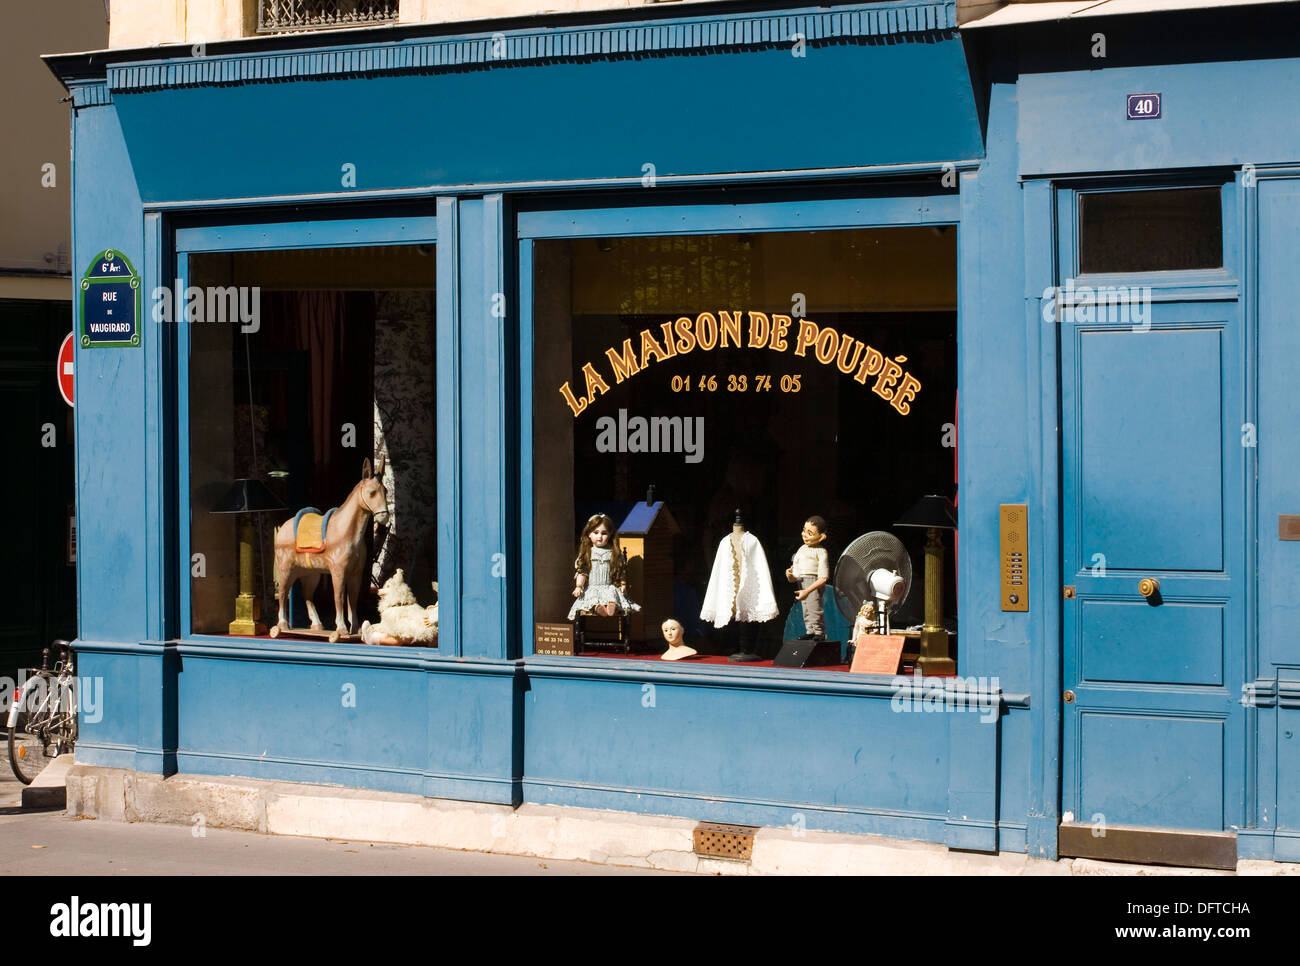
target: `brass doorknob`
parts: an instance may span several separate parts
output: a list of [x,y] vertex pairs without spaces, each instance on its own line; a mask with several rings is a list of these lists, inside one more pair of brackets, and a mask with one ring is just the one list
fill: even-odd
[[1144,578],[1139,581],[1138,588],[1139,593],[1145,598],[1149,598],[1158,593],[1160,587],[1159,580],[1154,578]]

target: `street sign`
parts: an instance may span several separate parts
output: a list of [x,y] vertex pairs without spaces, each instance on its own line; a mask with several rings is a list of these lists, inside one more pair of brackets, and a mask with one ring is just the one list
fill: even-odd
[[62,342],[57,358],[56,369],[57,380],[60,392],[64,400],[70,407],[74,405],[74,333],[69,333]]
[[80,282],[81,298],[80,340],[82,348],[105,347],[137,347],[141,345],[140,320],[140,279],[122,252],[109,249],[96,256]]

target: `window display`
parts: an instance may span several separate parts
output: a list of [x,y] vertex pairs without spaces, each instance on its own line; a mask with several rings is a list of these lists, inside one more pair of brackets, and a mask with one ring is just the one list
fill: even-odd
[[[191,634],[321,638],[333,642],[436,645],[436,616],[424,623],[437,581],[434,245],[199,253],[190,256],[188,285],[174,296],[177,320],[186,324],[188,381],[189,623]],[[225,505],[232,480],[265,497],[257,506]],[[404,607],[419,607],[414,620]]]
[[737,509],[731,533],[719,543],[699,619],[712,623],[715,628],[723,628],[733,622],[739,647],[729,656],[732,661],[751,661],[760,659],[753,648],[762,624],[776,617],[778,613],[767,559],[760,541],[745,529],[741,513]]
[[597,614],[608,617],[640,610],[640,606],[626,598],[626,561],[614,535],[615,527],[614,520],[603,514],[596,514],[589,519],[581,535],[578,556],[575,561],[575,585],[573,596],[577,598],[570,609],[568,617],[572,621],[578,614]]
[[[340,639],[359,640],[360,622],[358,608],[361,579],[367,556],[366,538],[374,521],[383,525],[389,518],[387,490],[373,475],[370,460],[363,461],[361,479],[341,505],[322,513],[314,508],[301,510],[277,530],[275,536],[275,583],[278,606],[278,622],[271,632],[273,638],[286,631],[298,633],[323,631],[323,626],[313,599],[322,578],[328,576],[333,594],[335,630],[327,636],[332,644]],[[290,625],[286,611],[286,598],[294,582],[301,582],[311,628],[295,628]],[[382,475],[383,465],[381,460],[378,471]]]
[[[556,652],[551,638],[566,620],[574,625],[574,655],[653,655],[672,661],[770,665],[786,641],[812,641],[818,663],[848,671],[853,622],[863,598],[847,612],[834,587],[836,564],[853,537],[891,527],[920,491],[954,495],[956,374],[956,230],[934,227],[542,240],[532,250],[532,623],[545,638],[533,651]],[[911,598],[890,604],[893,627],[920,637],[921,606]],[[923,543],[905,529],[906,552],[920,559]],[[945,598],[955,598],[953,574],[944,572]],[[563,553],[577,538],[577,561]]]
[[668,646],[664,653],[660,656],[662,660],[675,661],[695,656],[699,652],[684,643],[684,629],[681,623],[672,617],[662,623],[662,629],[663,637]]
[[802,614],[805,630],[804,639],[825,639],[823,613],[823,590],[830,577],[828,554],[824,546],[828,536],[825,520],[819,516],[812,516],[805,523],[801,535],[804,545],[797,550],[786,573],[787,581],[800,585],[800,590],[795,593],[795,599],[802,604]]
[[[401,645],[417,644],[436,647],[438,638],[438,606],[436,602],[426,608],[419,604],[414,593],[406,583],[403,570],[399,568],[378,591],[379,622],[375,624],[366,621],[361,624],[359,635],[365,644]],[[436,595],[436,583],[433,588]]]

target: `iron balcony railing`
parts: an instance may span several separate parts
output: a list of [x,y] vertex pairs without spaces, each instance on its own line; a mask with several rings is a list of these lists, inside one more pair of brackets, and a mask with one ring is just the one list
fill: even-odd
[[399,0],[259,0],[258,33],[269,33],[331,29],[392,23],[398,20]]

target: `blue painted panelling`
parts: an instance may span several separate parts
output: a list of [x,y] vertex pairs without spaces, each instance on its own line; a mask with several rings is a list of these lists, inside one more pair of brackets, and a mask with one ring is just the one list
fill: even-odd
[[1269,665],[1300,665],[1300,542],[1278,540],[1278,516],[1300,513],[1300,414],[1300,393],[1296,393],[1295,360],[1300,357],[1300,326],[1296,326],[1296,307],[1300,302],[1300,273],[1296,272],[1297,238],[1300,233],[1300,179],[1259,181],[1258,408],[1257,446],[1252,452],[1258,460],[1259,572],[1259,635],[1261,674],[1270,674]]
[[424,766],[426,722],[422,713],[425,698],[423,674],[376,668],[307,663],[247,662],[204,658],[185,653],[179,681],[180,717],[177,751],[183,756],[216,756],[238,758],[261,773],[267,764],[333,763],[382,771],[405,771],[418,777]]
[[1037,717],[1028,709],[1011,708],[1001,717],[999,757],[997,773],[998,789],[997,793],[999,844],[1001,849],[1022,852],[1027,851],[1027,819],[1030,809],[1031,758],[1034,748],[1034,730]]
[[995,852],[998,848],[997,821],[997,782],[993,780],[998,767],[1000,714],[992,713],[986,715],[953,711],[943,713],[949,723],[949,765],[948,810],[944,842],[951,848]]
[[[665,680],[605,680],[556,677],[534,671],[525,701],[528,800],[560,803],[592,802],[588,792],[703,799],[726,804],[736,816],[749,806],[765,809],[765,824],[791,824],[802,809],[819,806],[844,814],[843,821],[863,830],[882,816],[936,821],[930,837],[941,840],[948,811],[948,713],[896,713],[887,697],[805,693],[730,687],[720,674],[717,685],[676,686]],[[684,814],[702,815],[700,803],[685,803]],[[808,817],[809,827],[826,827],[824,816]],[[619,807],[641,809],[631,800]],[[994,787],[992,770],[985,781]]]
[[[136,175],[147,202],[342,192],[342,164],[355,164],[357,190],[611,178],[641,179],[651,163],[657,176],[944,161],[978,157],[982,148],[965,61],[959,40],[818,48],[799,58],[788,49],[494,69],[452,74],[266,84],[117,94],[115,101],[130,143]],[[175,138],[174,118],[203,118]],[[904,93],[894,83],[903,74],[911,79]]]
[[1078,477],[1082,566],[1132,570],[1219,571],[1223,566],[1222,381],[1223,333],[1215,329],[1160,329],[1144,332],[1124,328],[1117,331],[1087,331],[1080,334],[1078,402],[1081,431]]
[[521,729],[519,692],[523,685],[519,670],[511,663],[439,663],[427,675],[426,715],[428,720],[428,743],[425,766],[427,775],[424,795],[515,804],[521,800],[518,787],[522,758],[519,735]]
[[[1094,682],[1135,682],[1192,685],[1222,685],[1224,680],[1225,616],[1222,604],[1166,601],[1158,609],[1143,601],[1089,600],[1082,602],[1081,679]],[[1141,660],[1135,660],[1135,650],[1140,648]]]
[[[1054,508],[1035,501],[1031,443],[1038,432],[1039,394],[1027,376],[1036,372],[1038,328],[1025,326],[1022,193],[1014,175],[1017,156],[1015,87],[1005,83],[992,87],[986,160],[978,172],[962,177],[963,220],[959,230],[959,416],[958,449],[960,459],[958,581],[960,622],[959,670],[964,675],[998,676],[1004,690],[1032,691],[1036,683],[1030,680],[1030,641],[1042,638],[1038,610],[1032,607],[1029,613],[1005,613],[1000,610],[998,506],[1003,503],[1030,503],[1031,520],[1049,519]],[[1042,562],[1035,556],[1030,559],[1030,586],[1038,579]],[[1031,522],[1030,537],[1035,538],[1038,528]]]
[[219,647],[205,646],[202,654],[185,645],[179,685],[178,767],[185,772],[342,784],[443,797],[508,802],[514,799],[514,666],[399,659],[393,665],[350,663],[346,653],[319,653],[309,647],[267,646],[267,659],[218,657]]
[[460,584],[459,643],[462,654],[496,658],[506,657],[508,576],[506,568],[509,499],[506,448],[510,439],[506,412],[509,341],[502,257],[504,242],[503,210],[499,196],[460,202],[457,235],[459,262],[456,290],[459,296],[457,397],[460,405],[460,423],[455,429],[460,460],[454,477],[462,539],[458,548]]
[[82,646],[77,653],[77,670],[80,677],[94,680],[94,692],[103,696],[102,708],[96,714],[82,713],[78,723],[77,762],[115,767],[133,767],[139,731],[139,659],[134,654],[97,652]]
[[[1300,87],[1300,61],[1292,59],[1264,60],[1224,60],[1220,62],[1126,66],[1022,75],[1019,85],[1022,175],[1129,170],[1158,170],[1300,159],[1300,127],[1278,120],[1293,117],[1293,92]],[[1154,120],[1128,121],[1125,95],[1140,92],[1162,93],[1162,117]]]
[[1295,669],[1285,669],[1279,673],[1277,685],[1277,706],[1274,714],[1261,714],[1260,758],[1275,758],[1276,808],[1272,815],[1265,815],[1259,824],[1264,827],[1273,826],[1277,831],[1276,856],[1281,861],[1300,861],[1300,673]]
[[[141,347],[75,349],[78,544],[90,550],[79,555],[78,574],[79,627],[82,635],[101,641],[137,642],[148,635],[146,605],[147,591],[145,535],[151,527],[145,499],[146,445],[154,443],[145,432],[146,353],[157,351],[158,328],[143,319],[138,324],[142,339]],[[73,270],[78,279],[95,256],[107,248],[123,252],[139,273],[144,271],[144,245],[140,201],[118,120],[112,107],[91,107],[76,112],[74,173]],[[142,282],[146,294],[157,282],[146,277]],[[142,298],[142,311],[147,320],[150,302]]]
[[[1077,821],[1154,827],[1224,829],[1223,773],[1225,762],[1225,730],[1223,720],[1153,714],[1123,715],[1090,712],[1081,715],[1080,773],[1083,791]],[[1185,749],[1197,749],[1195,766],[1189,766]]]

